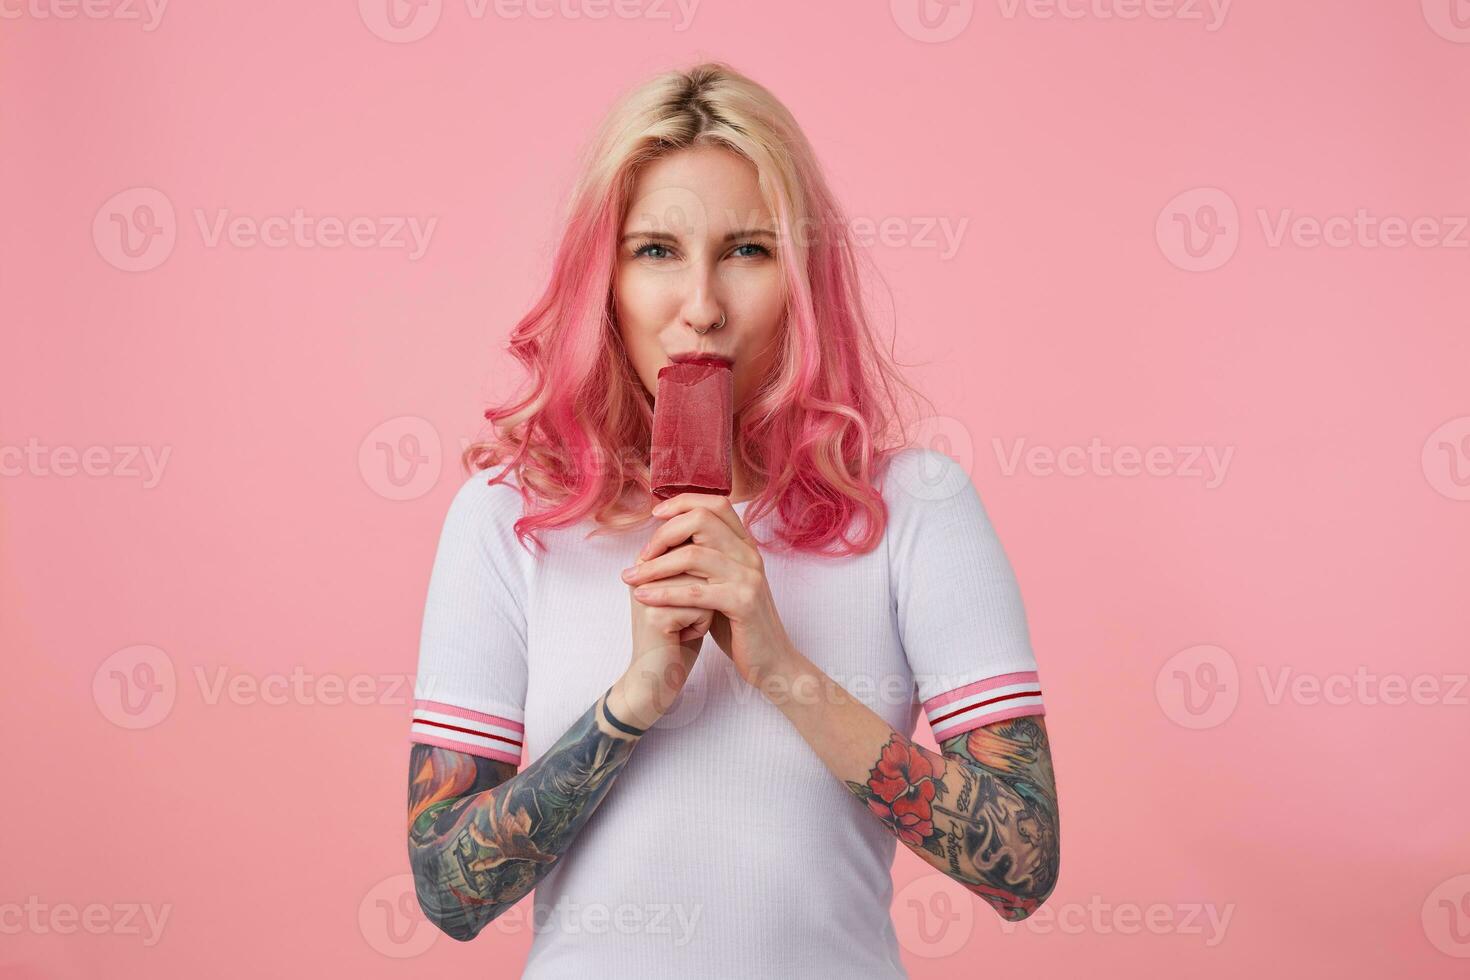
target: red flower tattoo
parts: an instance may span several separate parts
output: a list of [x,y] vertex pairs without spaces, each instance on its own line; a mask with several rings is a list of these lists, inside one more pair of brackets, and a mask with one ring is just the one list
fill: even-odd
[[929,760],[917,746],[893,738],[885,745],[879,762],[870,772],[866,787],[872,792],[865,800],[871,811],[885,821],[904,843],[921,846],[933,831],[931,801],[935,798],[937,777]]

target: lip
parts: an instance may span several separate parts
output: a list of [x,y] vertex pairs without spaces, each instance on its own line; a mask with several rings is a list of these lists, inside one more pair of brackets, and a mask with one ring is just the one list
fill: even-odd
[[687,352],[669,356],[672,363],[685,363],[700,360],[714,360],[733,368],[734,362],[733,358],[710,352]]

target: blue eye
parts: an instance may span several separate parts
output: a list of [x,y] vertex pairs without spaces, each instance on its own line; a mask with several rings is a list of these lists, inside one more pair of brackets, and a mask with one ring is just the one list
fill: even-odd
[[[771,253],[769,249],[762,245],[752,242],[747,242],[735,247],[736,257],[747,258],[757,258],[763,256],[769,257]],[[656,260],[667,256],[665,254],[652,254],[656,250],[661,253],[668,253],[668,246],[660,243],[652,242],[643,245],[636,249],[633,254],[634,258],[648,257]],[[742,249],[754,249],[755,253],[739,254]]]

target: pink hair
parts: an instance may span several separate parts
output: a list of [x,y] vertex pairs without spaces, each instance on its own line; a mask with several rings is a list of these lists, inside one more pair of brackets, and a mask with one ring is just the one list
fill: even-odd
[[[526,507],[514,528],[523,545],[540,528],[569,526],[592,513],[599,533],[637,527],[651,518],[649,454],[653,415],[645,388],[631,368],[613,318],[614,251],[640,167],[666,153],[698,144],[723,146],[752,160],[779,231],[778,249],[788,300],[774,371],[735,418],[734,453],[759,490],[745,516],[746,524],[775,509],[779,541],[761,545],[838,556],[869,552],[882,540],[888,511],[875,482],[887,460],[908,442],[895,392],[915,394],[876,342],[864,305],[856,251],[848,226],[808,143],[788,110],[767,90],[722,63],[709,63],[657,76],[625,96],[614,108],[586,152],[547,289],[510,335],[509,349],[529,374],[526,393],[484,413],[495,434],[466,448],[462,461],[470,473],[508,462],[489,482],[502,482],[513,472]],[[866,519],[862,533],[849,537],[849,528],[860,511]]]

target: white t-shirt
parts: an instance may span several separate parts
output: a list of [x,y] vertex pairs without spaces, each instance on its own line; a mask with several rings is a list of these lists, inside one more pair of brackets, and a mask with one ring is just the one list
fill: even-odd
[[[740,678],[714,640],[707,636],[693,671],[671,709],[646,734],[579,836],[530,897],[534,939],[523,974],[529,980],[657,980],[783,978],[850,980],[906,977],[890,915],[895,837],[826,767],[778,708]],[[884,540],[868,554],[841,558],[763,551],[767,577],[788,636],[800,651],[900,732],[912,736],[921,704],[937,741],[1001,719],[1044,712],[1022,601],[1012,569],[969,477],[950,457],[931,449],[900,450],[878,482],[890,512]],[[516,539],[512,526],[523,510],[516,488],[486,483],[500,466],[468,478],[449,507],[430,580],[421,643],[411,740],[516,763],[536,761],[627,669],[632,651],[628,587],[620,578],[655,527],[587,539],[593,522],[538,532],[550,551],[535,559]],[[769,540],[775,512],[748,527]]]

